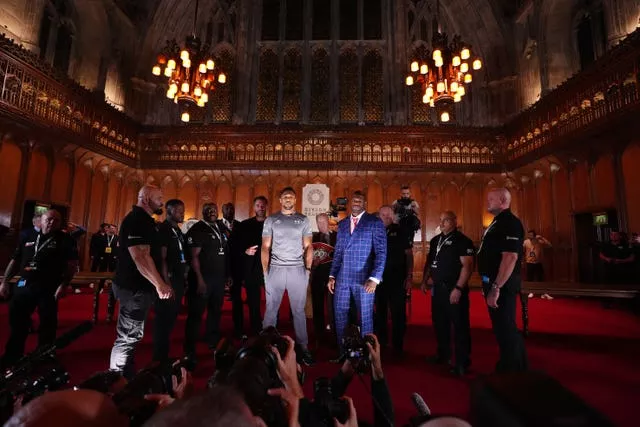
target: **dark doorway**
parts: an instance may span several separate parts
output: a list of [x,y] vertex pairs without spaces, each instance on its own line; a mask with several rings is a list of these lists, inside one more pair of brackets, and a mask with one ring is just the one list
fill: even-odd
[[615,209],[604,210],[575,213],[574,220],[576,236],[576,247],[578,262],[578,281],[584,283],[604,283],[604,278],[602,272],[602,264],[599,259],[599,255],[602,245],[609,242],[609,233],[613,230],[618,230],[618,223],[617,212]]

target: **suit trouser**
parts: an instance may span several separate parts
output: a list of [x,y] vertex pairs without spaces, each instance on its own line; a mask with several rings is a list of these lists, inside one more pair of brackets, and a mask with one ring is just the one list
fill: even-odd
[[[520,291],[520,277],[512,278],[500,289],[500,295],[497,302],[498,308],[488,308],[493,328],[494,333],[498,342],[500,353],[500,359],[496,366],[496,372],[522,371],[528,369],[528,363],[524,341],[517,327],[516,320],[516,298]],[[486,296],[490,289],[485,287],[484,292]]]
[[457,304],[450,304],[450,294],[453,288],[452,286],[441,282],[435,283],[431,301],[432,317],[437,343],[437,354],[440,359],[445,360],[449,360],[451,356],[451,335],[453,327],[454,343],[455,365],[466,369],[470,364],[471,339],[470,335],[469,300],[469,290],[463,291]]
[[381,284],[377,287],[375,295],[375,303],[376,307],[375,318],[375,331],[381,345],[387,345],[388,329],[388,311],[391,310],[392,330],[392,343],[394,348],[398,350],[402,350],[406,326],[406,303],[405,276],[401,271],[396,274],[383,277]]
[[112,349],[110,360],[110,370],[121,372],[125,378],[131,379],[135,373],[134,362],[135,345],[142,340],[144,333],[144,325],[149,310],[158,295],[152,290],[135,290],[120,288],[117,283],[113,283],[113,289],[114,293],[119,302],[118,317],[116,331],[117,336]]
[[271,266],[268,273],[265,277],[266,308],[262,326],[265,328],[272,326],[276,326],[278,314],[283,295],[285,290],[287,291],[294,322],[294,327],[296,335],[296,342],[306,348],[308,340],[305,309],[309,277],[304,266]]
[[9,305],[9,318],[10,334],[6,344],[5,351],[2,362],[5,367],[9,367],[20,359],[23,354],[31,323],[31,316],[37,307],[40,319],[38,346],[44,346],[54,342],[56,337],[57,321],[57,303],[54,290],[46,289],[39,289],[36,285],[19,288],[14,287],[14,292]]
[[153,334],[153,360],[162,362],[168,360],[170,349],[170,337],[179,313],[184,293],[184,277],[177,277],[175,276],[171,278],[171,284],[174,291],[174,297],[169,299],[163,299],[157,298],[154,305],[155,314]]
[[375,297],[375,293],[365,293],[364,280],[362,282],[352,283],[336,281],[334,293],[334,310],[336,325],[336,335],[340,348],[342,345],[342,340],[347,326],[352,296],[355,301],[357,311],[360,317],[361,336],[373,333],[373,310]]
[[187,293],[187,297],[188,313],[185,328],[184,350],[186,355],[191,355],[195,354],[202,319],[205,309],[207,310],[206,333],[206,342],[210,348],[215,348],[221,338],[220,327],[220,322],[224,300],[226,277],[208,278],[204,278],[207,288],[205,294],[201,295],[197,293],[197,286],[195,282],[191,284]]

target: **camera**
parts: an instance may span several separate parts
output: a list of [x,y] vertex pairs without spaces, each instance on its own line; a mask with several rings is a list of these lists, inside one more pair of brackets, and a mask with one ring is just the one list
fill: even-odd
[[314,382],[314,398],[313,405],[319,419],[323,421],[324,425],[332,426],[334,417],[341,423],[345,423],[348,419],[350,414],[350,409],[347,401],[341,399],[341,396],[334,396],[330,379],[326,377],[319,377]]
[[366,345],[367,342],[373,346],[375,342],[373,338],[369,336],[362,337],[359,328],[354,325],[348,326],[342,339],[343,356],[350,362],[355,371],[360,374],[365,373],[370,367],[369,349]]
[[152,401],[147,400],[143,397],[148,394],[163,394],[174,395],[172,383],[172,376],[176,376],[179,383],[182,379],[181,368],[188,365],[187,359],[180,359],[161,363],[156,362],[141,371],[119,392],[113,395],[112,399],[120,411],[129,418],[131,426],[138,426],[142,424],[156,412],[157,403]]
[[348,200],[346,197],[338,197],[335,204],[331,204],[330,207],[330,216],[336,218],[338,217],[338,213],[346,211]]

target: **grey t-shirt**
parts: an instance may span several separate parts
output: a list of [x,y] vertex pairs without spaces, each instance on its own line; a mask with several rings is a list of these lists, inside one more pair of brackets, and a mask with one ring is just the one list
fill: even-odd
[[291,215],[285,215],[279,212],[269,216],[264,222],[262,236],[265,237],[272,237],[271,254],[271,260],[270,265],[279,266],[304,266],[303,237],[313,236],[310,222],[307,216],[299,213],[295,213]]

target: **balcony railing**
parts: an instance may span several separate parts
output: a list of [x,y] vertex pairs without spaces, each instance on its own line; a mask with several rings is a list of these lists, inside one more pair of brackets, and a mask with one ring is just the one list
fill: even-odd
[[94,150],[98,149],[105,154],[128,163],[137,158],[139,127],[135,122],[103,101],[95,99],[95,95],[41,61],[38,57],[1,35],[0,40],[0,109],[14,118],[33,124],[38,124],[47,129],[53,128],[71,135],[74,142]]
[[232,127],[188,128],[172,132],[168,130],[142,136],[143,148],[141,160],[145,167],[160,167],[201,168],[211,164],[222,165],[226,168],[250,168],[257,163],[266,168],[349,169],[406,169],[493,170],[500,164],[500,144],[495,132],[491,130],[474,129],[443,131],[432,128],[423,129],[386,127],[368,128],[341,127],[332,129],[308,129],[296,127]]

